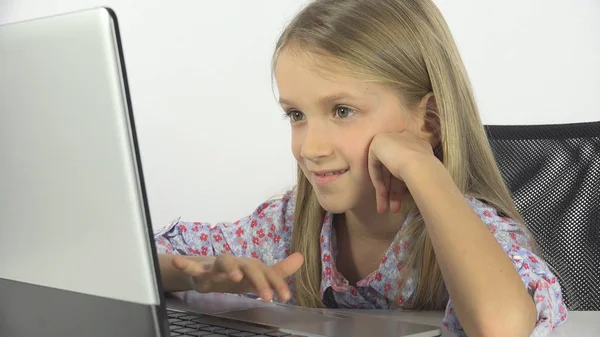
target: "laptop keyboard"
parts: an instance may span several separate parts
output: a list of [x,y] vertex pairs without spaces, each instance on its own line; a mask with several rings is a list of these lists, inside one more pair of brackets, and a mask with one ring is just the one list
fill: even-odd
[[228,327],[208,323],[206,317],[200,314],[196,314],[187,312],[181,312],[167,309],[167,312],[170,326],[171,336],[186,337],[304,337],[299,335],[294,335],[278,331],[259,333],[249,331],[245,331],[236,327],[235,329]]

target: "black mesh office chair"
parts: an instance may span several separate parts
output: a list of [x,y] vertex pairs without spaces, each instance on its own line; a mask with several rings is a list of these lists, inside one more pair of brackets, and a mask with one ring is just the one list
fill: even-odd
[[600,122],[576,123],[578,124],[510,126],[488,125],[486,131],[502,175],[523,218],[527,227],[531,230],[539,245],[542,255],[557,271],[567,305],[570,310],[600,310]]

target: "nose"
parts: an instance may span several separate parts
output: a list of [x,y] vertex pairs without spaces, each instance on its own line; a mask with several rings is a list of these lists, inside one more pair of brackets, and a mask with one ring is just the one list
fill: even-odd
[[301,154],[302,158],[314,162],[332,155],[333,151],[330,140],[329,141],[330,136],[325,127],[319,124],[306,125],[307,127],[303,144],[302,143]]

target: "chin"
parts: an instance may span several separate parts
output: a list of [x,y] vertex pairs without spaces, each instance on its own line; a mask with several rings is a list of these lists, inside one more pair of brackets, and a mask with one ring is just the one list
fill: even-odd
[[350,200],[344,197],[340,197],[325,195],[321,195],[317,192],[317,198],[322,208],[326,211],[333,214],[342,214],[346,212],[352,208]]

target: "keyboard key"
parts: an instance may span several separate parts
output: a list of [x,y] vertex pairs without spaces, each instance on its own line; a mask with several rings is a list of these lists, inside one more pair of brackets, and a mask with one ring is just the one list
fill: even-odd
[[230,336],[235,337],[245,337],[256,336],[258,335],[250,332],[238,332],[240,333],[236,333],[230,334]]
[[196,329],[186,328],[182,328],[180,329],[176,329],[172,331],[175,332],[176,332],[181,334],[193,332],[197,331]]
[[198,329],[209,326],[207,324],[203,324],[197,323],[191,321],[186,324],[185,327],[189,328]]
[[182,335],[176,332],[174,332],[172,331],[170,335],[171,337],[176,336],[180,336]]
[[271,333],[266,333],[267,336],[276,337],[291,336],[290,334],[283,332],[273,332]]
[[186,335],[188,335],[196,337],[198,336],[201,337],[205,337],[209,335],[213,334],[213,332],[203,331],[194,331],[196,332],[191,332]]
[[218,334],[209,334],[211,335],[202,336],[205,337],[227,337],[226,335]]
[[178,319],[187,320],[192,320],[197,319],[201,317],[201,315],[188,315],[190,314],[182,316],[177,317]]
[[221,330],[225,329],[224,327],[216,326],[208,326],[200,328],[200,330],[212,332],[216,332],[217,330]]
[[172,325],[182,327],[187,327],[191,325],[197,324],[197,323],[189,321],[180,321],[170,324]]
[[241,332],[240,330],[230,329],[223,329],[221,330],[217,330],[214,332],[221,334],[229,335],[235,333]]

